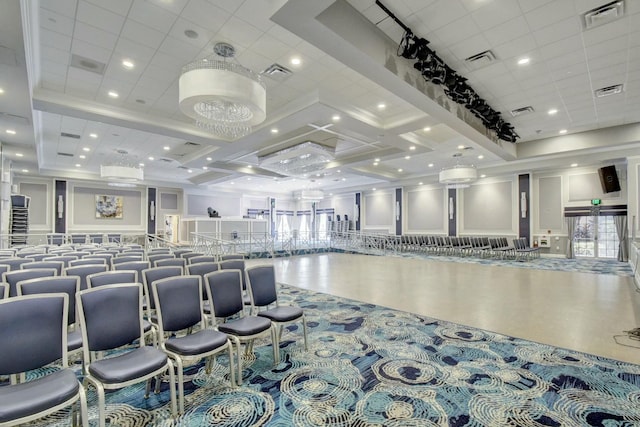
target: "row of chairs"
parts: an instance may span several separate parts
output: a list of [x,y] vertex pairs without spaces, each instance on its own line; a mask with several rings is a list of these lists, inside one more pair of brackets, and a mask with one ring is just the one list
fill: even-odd
[[516,259],[526,255],[528,257],[540,256],[538,248],[530,248],[526,238],[513,239],[513,245],[509,244],[507,238],[503,237],[497,238],[493,238],[477,236],[446,236],[424,235],[403,235],[401,238],[401,249],[405,251],[413,251],[447,255],[490,257],[505,258],[510,257]]
[[[270,265],[247,268],[244,275],[240,269],[215,270],[204,275],[183,275],[180,267],[157,267],[144,272],[144,282],[110,283],[92,284],[91,288],[80,290],[80,278],[76,276],[46,277],[23,281],[17,284],[18,296],[0,301],[0,348],[0,375],[13,375],[37,368],[62,358],[62,370],[26,384],[12,381],[12,386],[0,387],[0,425],[22,423],[80,401],[82,423],[87,426],[87,409],[83,389],[67,368],[68,337],[71,333],[77,310],[81,343],[85,373],[85,386],[92,385],[98,391],[99,425],[104,427],[105,413],[104,390],[119,388],[153,378],[162,373],[169,373],[172,413],[176,415],[174,365],[178,378],[179,412],[184,413],[183,367],[185,362],[207,358],[205,369],[210,374],[212,358],[222,352],[228,352],[230,383],[242,385],[241,343],[251,352],[255,338],[271,335],[275,364],[279,363],[279,344],[284,325],[302,320],[305,350],[307,346],[306,320],[301,308],[278,305],[274,268]],[[143,314],[154,323],[159,348],[144,345],[145,321]],[[243,289],[243,278],[247,285],[251,308],[247,314]],[[99,355],[117,348],[122,350],[114,357],[103,359]],[[19,348],[12,347],[14,332],[20,335]],[[206,312],[202,295],[206,290],[209,316]],[[34,355],[33,360],[21,361],[19,355]],[[107,272],[105,276],[115,279],[118,272]],[[139,344],[133,348],[121,349],[135,341]],[[150,303],[143,309],[144,293]],[[156,393],[161,383],[156,379]],[[61,316],[60,303],[65,307]],[[146,395],[151,390],[148,382]],[[55,309],[43,306],[55,305]],[[234,362],[234,346],[237,358]]]

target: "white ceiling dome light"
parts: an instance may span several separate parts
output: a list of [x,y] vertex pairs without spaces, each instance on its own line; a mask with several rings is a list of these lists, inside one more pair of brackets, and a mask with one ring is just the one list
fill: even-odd
[[214,48],[214,52],[224,60],[210,59],[203,59],[195,61],[184,66],[179,81],[179,105],[182,112],[196,121],[196,125],[226,139],[238,139],[251,133],[252,127],[263,122],[266,117],[266,87],[260,75],[236,63],[229,62],[225,59],[235,57],[235,48],[227,43],[217,43]]
[[114,181],[118,183],[133,183],[141,181],[144,179],[144,173],[142,168],[129,163],[126,157],[129,153],[124,150],[116,150],[120,157],[117,161],[110,164],[100,165],[100,175],[102,179],[109,181]]
[[462,153],[457,153],[452,157],[456,158],[456,163],[454,166],[442,169],[439,174],[439,182],[446,185],[449,188],[465,188],[470,186],[473,182],[477,181],[478,177],[477,169],[472,165],[464,165],[459,163],[459,159],[462,157]]

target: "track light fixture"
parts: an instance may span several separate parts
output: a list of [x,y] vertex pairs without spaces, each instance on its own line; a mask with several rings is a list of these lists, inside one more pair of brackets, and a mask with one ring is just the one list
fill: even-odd
[[385,6],[378,0],[376,0],[376,4],[405,31],[397,50],[397,55],[407,59],[412,59],[416,61],[412,66],[420,72],[424,79],[438,85],[442,85],[445,93],[452,101],[466,106],[475,116],[479,118],[488,129],[495,131],[498,138],[510,142],[515,142],[519,137],[515,132],[513,126],[503,120],[499,113],[489,107],[466,82],[466,78],[462,77],[451,68],[428,46],[429,41],[413,34],[412,30],[403,23]]

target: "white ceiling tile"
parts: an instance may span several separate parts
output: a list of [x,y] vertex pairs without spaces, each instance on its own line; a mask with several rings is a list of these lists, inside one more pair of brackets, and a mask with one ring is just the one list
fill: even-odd
[[541,7],[552,1],[558,1],[556,0],[518,0],[518,1],[523,12],[525,13],[530,11]]
[[42,63],[42,68],[48,72],[48,73],[57,74],[63,76],[65,76],[67,72],[68,67],[67,65],[45,60],[43,60]]
[[72,36],[74,23],[74,20],[70,17],[65,16],[41,7],[39,10],[39,18],[41,27],[67,36]]
[[236,48],[241,47],[247,48],[253,44],[263,35],[263,31],[259,29],[247,22],[237,18],[238,17],[231,17],[219,31],[218,35],[236,47]]
[[129,18],[164,33],[168,29],[173,25],[178,16],[177,14],[144,0],[134,0],[134,2],[129,13]]
[[101,84],[103,77],[100,75],[80,69],[74,67],[70,67],[67,74],[67,87],[73,87],[76,83],[89,84],[93,85],[95,88]]
[[[69,52],[65,50],[61,50],[50,46],[41,45],[40,48],[41,59],[65,65],[69,65],[70,56]],[[47,69],[43,67],[43,71]]]
[[120,38],[115,48],[113,56],[118,61],[118,65],[120,65],[122,59],[128,59],[133,61],[136,69],[142,70],[152,58],[156,51],[156,50],[145,45],[143,45],[129,39]]
[[159,48],[157,53],[164,53],[171,56],[182,64],[192,61],[194,57],[196,57],[200,50],[198,47],[174,38],[170,36],[167,36]]
[[84,0],[80,0],[78,4],[78,9],[76,19],[80,21],[95,27],[114,34],[119,34],[125,21],[124,17],[100,7],[94,5]]
[[62,76],[60,76],[60,79],[55,80],[47,78],[43,78],[41,81],[40,86],[44,89],[50,90],[63,93],[65,89],[65,83],[66,79]]
[[[595,70],[590,72],[591,79],[594,85],[594,89],[601,88],[599,87],[623,83],[625,82],[627,74],[626,64],[621,64],[613,65],[604,69]],[[596,82],[601,81],[612,82],[609,84],[602,85],[600,86],[596,86]]]
[[543,58],[550,59],[570,54],[574,55],[579,54],[584,57],[582,40],[580,36],[574,36],[549,44],[538,48]]
[[444,41],[447,44],[454,44],[466,39],[480,32],[479,28],[470,16],[466,15],[449,25],[441,27],[433,32],[439,39]]
[[70,18],[75,18],[76,12],[77,0],[40,0],[39,4],[41,8],[53,11],[60,14]]
[[123,16],[127,15],[132,4],[132,0],[111,0],[107,1],[99,0],[85,0],[87,1],[117,14]]
[[163,69],[168,72],[173,73],[177,78],[180,74],[182,67],[186,64],[179,61],[174,57],[163,52],[158,51],[154,56],[149,64],[149,65],[156,66]]
[[74,39],[72,45],[71,49],[72,53],[78,55],[101,62],[106,64],[109,62],[112,52],[112,50],[99,47],[85,42],[78,39]]
[[240,7],[245,0],[207,0],[212,4],[232,14]]
[[222,9],[213,5],[205,0],[190,0],[183,10],[180,16],[185,19],[190,21],[212,32],[217,32],[229,18],[230,14]]
[[580,19],[574,15],[568,18],[557,22],[543,28],[532,33],[537,42],[538,46],[543,46],[574,36],[580,36],[582,29]]
[[471,56],[475,55],[481,52],[491,49],[491,45],[482,34],[478,36],[475,36],[468,39],[459,43],[453,45],[448,48],[451,52],[458,60],[463,61],[467,58]]
[[82,22],[78,22],[75,26],[74,31],[74,38],[99,47],[110,50],[113,50],[118,39],[117,35],[86,24]]
[[53,47],[64,51],[68,51],[71,45],[72,39],[71,37],[45,29],[40,28],[40,43],[45,46]]
[[285,44],[281,42],[273,37],[265,34],[255,42],[251,45],[250,49],[255,52],[258,52],[262,55],[271,58],[276,58],[280,57],[285,54],[289,51],[289,47]]
[[126,19],[123,29],[120,35],[123,38],[149,47],[150,48],[157,49],[165,38],[165,33],[149,27],[131,19]]
[[125,68],[121,65],[120,61],[112,61],[107,67],[103,76],[108,79],[119,80],[128,82],[134,84],[138,81],[143,71],[144,67],[140,66],[135,67],[130,70]]
[[504,43],[524,35],[528,33],[528,26],[523,16],[519,16],[515,18],[484,31],[483,34],[492,46],[496,46]]
[[283,43],[291,47],[297,47],[303,40],[289,31],[279,26],[272,26],[266,33],[271,36]]
[[565,78],[561,79],[555,79],[555,87],[558,89],[563,89],[573,87],[589,87],[590,83],[590,78],[588,73],[584,72],[582,74],[576,75],[565,76]]
[[527,53],[536,49],[536,42],[530,34],[518,38],[493,48],[492,50],[496,55],[497,58],[504,60],[515,59],[522,56],[526,56]]
[[591,59],[596,58],[601,56],[605,56],[617,51],[626,47],[627,37],[620,37],[616,38],[607,40],[593,45],[585,47],[587,58]]
[[179,78],[179,74],[175,73],[153,65],[149,65],[138,81],[136,87],[141,87],[147,89],[154,90],[159,94],[163,93],[169,85]]
[[595,45],[611,39],[617,39],[624,40],[624,43],[622,47],[626,47],[628,29],[625,21],[628,21],[628,17],[616,25],[611,23],[596,27],[583,32],[584,45],[588,47]]
[[422,22],[425,27],[431,31],[435,30],[451,23],[467,14],[467,11],[459,0],[437,0],[432,4],[414,14],[414,16]]
[[555,0],[547,3],[538,8],[526,13],[525,16],[531,30],[535,31],[577,15],[573,4],[571,1],[563,0]]
[[594,71],[603,68],[607,68],[613,65],[623,64],[627,66],[628,55],[628,51],[625,49],[619,51],[593,59],[588,61],[589,70]]
[[489,29],[506,22],[520,15],[521,12],[518,4],[512,0],[494,0],[486,3],[481,7],[471,12],[471,15],[479,27],[483,30]]
[[266,32],[275,24],[269,18],[279,9],[279,5],[275,4],[276,2],[260,1],[245,1],[236,11],[234,15],[238,18],[247,22],[259,29]]
[[[198,49],[203,49],[213,37],[215,33],[197,25],[197,24],[179,17],[172,27],[169,33],[169,36],[180,41],[194,46]],[[195,38],[190,38],[184,32],[189,30],[194,31],[199,35]]]

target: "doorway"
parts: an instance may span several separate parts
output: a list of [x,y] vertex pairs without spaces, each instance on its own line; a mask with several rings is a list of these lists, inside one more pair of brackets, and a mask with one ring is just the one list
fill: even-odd
[[575,232],[573,237],[575,256],[582,258],[593,258],[616,259],[618,255],[619,241],[613,216],[578,216],[576,223]]

